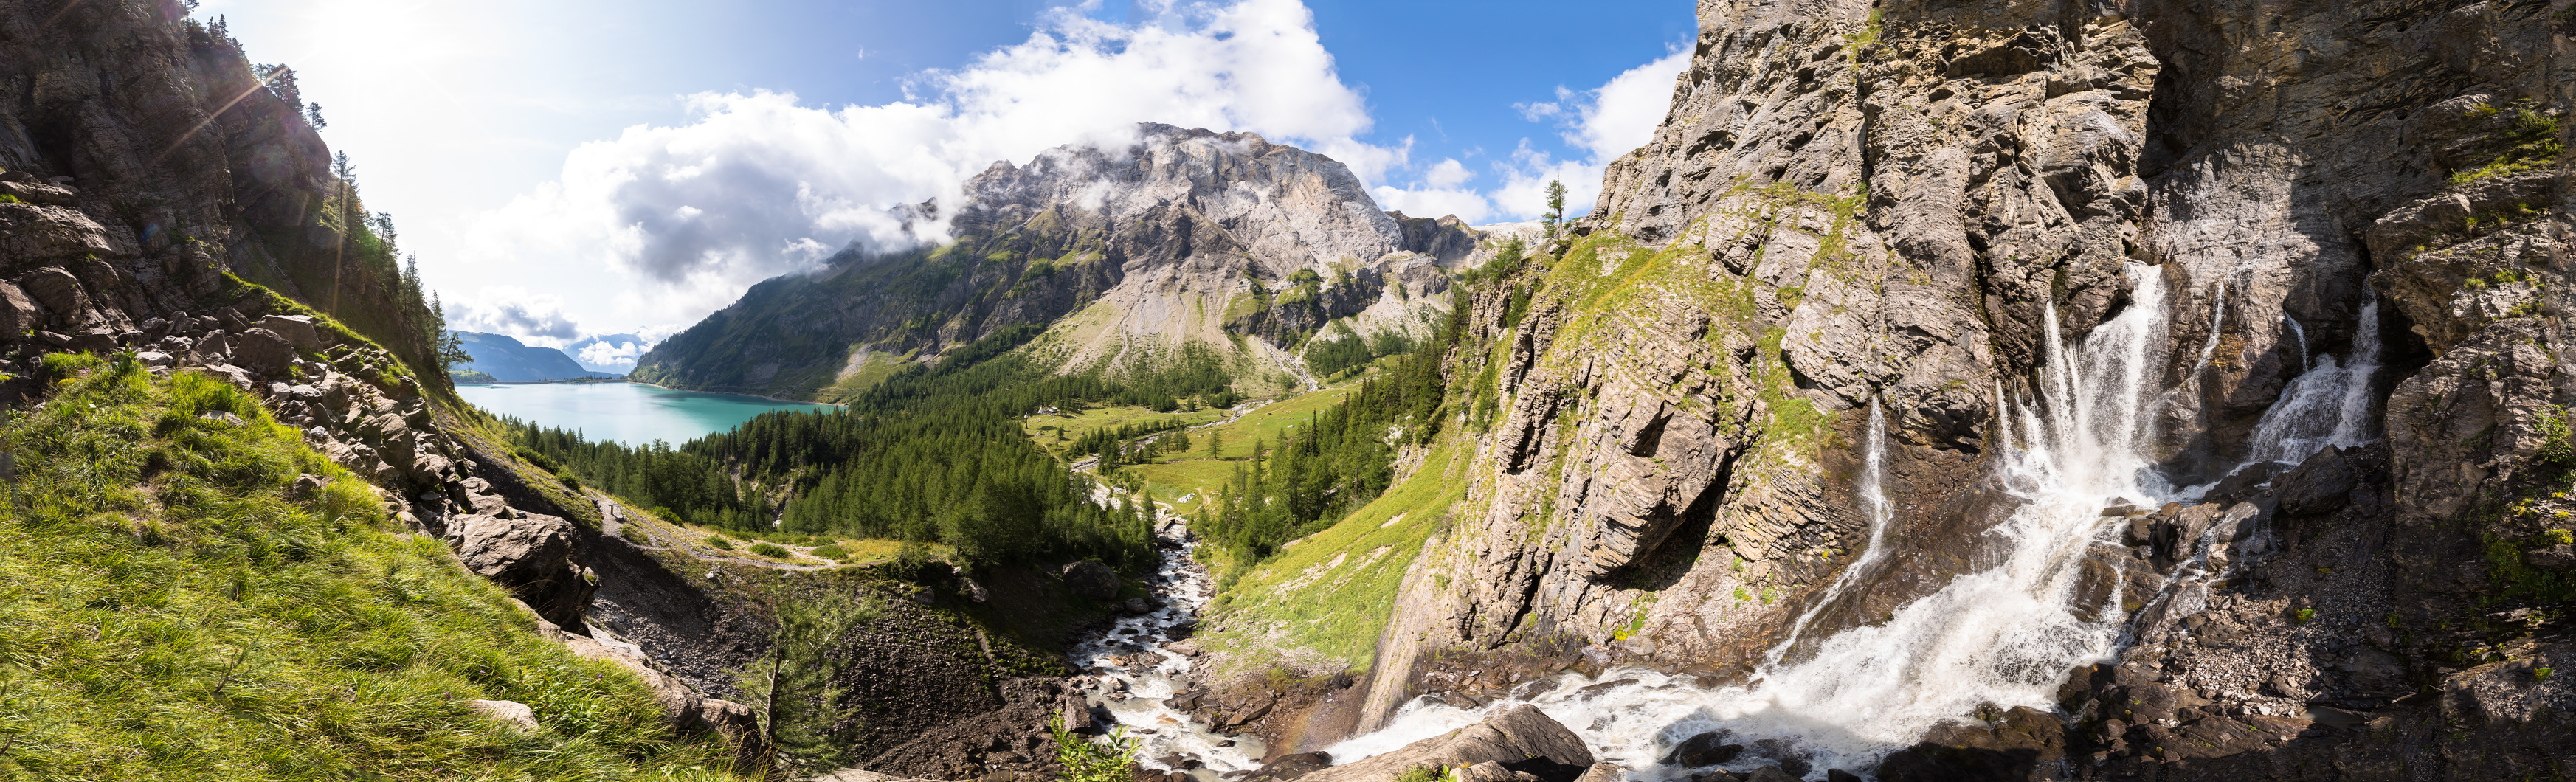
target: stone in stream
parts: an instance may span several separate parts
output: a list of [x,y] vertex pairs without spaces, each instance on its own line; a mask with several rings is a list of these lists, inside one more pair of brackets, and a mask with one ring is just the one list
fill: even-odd
[[1731,736],[1730,732],[1721,730],[1699,734],[1683,741],[1662,759],[1662,764],[1690,768],[1711,766],[1731,761],[1746,748],[1741,745],[1726,743],[1725,739]]
[[1593,754],[1575,734],[1533,706],[1523,705],[1465,728],[1346,765],[1325,768],[1301,776],[1308,782],[1372,782],[1394,778],[1410,768],[1473,766],[1496,762],[1505,770],[1527,774],[1545,782],[1573,782],[1595,764]]

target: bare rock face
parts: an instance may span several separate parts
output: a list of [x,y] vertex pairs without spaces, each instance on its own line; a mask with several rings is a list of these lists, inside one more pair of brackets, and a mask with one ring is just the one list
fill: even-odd
[[1593,766],[1593,755],[1573,733],[1532,706],[1521,706],[1449,734],[1417,742],[1401,749],[1348,764],[1321,769],[1298,777],[1301,782],[1386,782],[1413,768],[1485,768],[1479,775],[1497,780],[1516,780],[1519,773],[1546,782],[1573,782]]

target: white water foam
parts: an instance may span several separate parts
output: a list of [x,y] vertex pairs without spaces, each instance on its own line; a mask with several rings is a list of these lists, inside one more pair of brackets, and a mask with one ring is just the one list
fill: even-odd
[[1157,548],[1162,559],[1151,583],[1164,605],[1148,613],[1118,618],[1106,632],[1078,644],[1070,655],[1105,681],[1115,681],[1124,686],[1124,693],[1104,693],[1103,704],[1127,737],[1139,740],[1139,763],[1152,771],[1178,770],[1161,760],[1175,754],[1200,762],[1205,770],[1193,775],[1213,781],[1213,773],[1259,769],[1264,747],[1256,738],[1221,736],[1185,712],[1170,707],[1164,702],[1179,693],[1192,670],[1191,658],[1161,648],[1179,628],[1191,626],[1215,590],[1211,577],[1193,561],[1195,545],[1165,511],[1156,507],[1156,523],[1166,544]]
[[2370,412],[2374,398],[2372,381],[2380,367],[2382,349],[2376,297],[2361,309],[2351,352],[2343,360],[2330,355],[2315,360],[2313,366],[2290,382],[2279,401],[2260,418],[2251,441],[2254,447],[2248,463],[2269,462],[2295,465],[2328,446],[2353,447],[2375,440]]
[[2125,270],[2134,284],[2131,306],[2071,348],[2063,343],[2053,307],[2045,320],[2048,353],[2036,401],[1997,400],[2003,483],[2024,505],[1990,532],[2005,549],[2000,565],[1958,577],[1937,592],[1904,606],[1885,623],[1848,629],[1822,642],[1810,658],[1765,664],[1746,685],[1706,691],[1678,678],[1640,669],[1613,670],[1594,680],[1568,674],[1471,712],[1426,699],[1409,704],[1378,733],[1355,737],[1329,749],[1336,762],[1349,762],[1472,723],[1501,709],[1531,703],[1579,734],[1602,760],[1621,764],[1637,779],[1673,779],[1689,772],[1657,763],[1680,740],[1713,730],[1732,731],[1730,742],[1756,748],[1726,767],[1744,772],[1795,755],[1812,761],[1811,778],[1833,768],[1865,772],[1886,754],[1910,744],[1933,726],[1987,704],[2046,708],[2071,667],[2111,658],[2119,642],[2124,612],[2072,605],[2084,560],[2116,520],[2099,513],[2110,502],[2154,503],[2172,492],[2144,458],[2150,420],[2144,409],[2166,351],[2164,282],[2155,268],[2133,264]]

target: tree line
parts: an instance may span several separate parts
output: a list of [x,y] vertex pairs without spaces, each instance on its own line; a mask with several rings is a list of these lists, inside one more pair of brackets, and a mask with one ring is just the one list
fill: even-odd
[[1396,444],[1390,443],[1390,428],[1402,426],[1403,442],[1424,443],[1439,431],[1446,388],[1441,363],[1464,329],[1464,306],[1457,309],[1440,335],[1404,355],[1388,373],[1363,383],[1358,393],[1307,420],[1293,436],[1271,449],[1256,441],[1253,458],[1238,465],[1197,523],[1201,536],[1247,564],[1269,558],[1283,544],[1331,524],[1382,494],[1390,484]]

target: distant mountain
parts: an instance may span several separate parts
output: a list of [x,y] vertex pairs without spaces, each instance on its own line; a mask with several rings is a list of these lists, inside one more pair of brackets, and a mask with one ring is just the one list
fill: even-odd
[[464,371],[481,372],[500,382],[539,382],[543,381],[619,377],[615,374],[590,371],[559,349],[528,346],[509,336],[474,332],[456,332],[473,361],[450,366],[451,372],[460,374]]
[[1072,145],[1042,153],[1025,166],[1001,162],[969,181],[947,244],[886,252],[844,251],[812,274],[791,274],[755,284],[736,303],[650,349],[637,363],[634,378],[676,388],[832,399],[985,336],[1028,324],[1049,328],[1029,350],[1062,370],[1143,371],[1171,364],[1193,346],[1214,352],[1237,378],[1290,382],[1306,370],[1292,352],[1329,324],[1363,335],[1431,336],[1448,315],[1450,271],[1492,253],[1482,235],[1453,218],[1413,218],[1380,210],[1358,178],[1337,160],[1252,136],[1145,123],[1135,144],[1114,150]]
[[623,374],[633,371],[637,359],[654,343],[634,334],[607,334],[588,337],[567,346],[562,350],[584,368],[595,371]]

